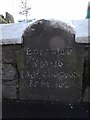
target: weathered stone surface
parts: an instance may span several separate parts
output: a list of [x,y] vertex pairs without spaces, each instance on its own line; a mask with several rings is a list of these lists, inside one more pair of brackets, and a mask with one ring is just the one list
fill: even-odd
[[0,101],[0,119],[2,119],[2,101]]
[[90,54],[89,56],[90,52],[90,45],[86,45],[88,46],[83,49],[85,49],[84,60],[84,65],[83,78],[83,92],[85,92],[86,87],[90,87]]
[[[24,39],[24,49],[18,52],[17,57],[17,62],[20,75],[20,99],[27,100],[25,99],[36,100],[44,100],[66,102],[78,102],[81,98],[82,92],[82,88],[83,68],[83,49],[74,42],[74,34],[69,31],[56,22],[53,25],[52,22],[48,20],[42,20],[35,22],[32,26],[28,27],[24,33],[23,37]],[[66,24],[66,28],[68,27]]]
[[2,62],[0,62],[0,100],[2,97]]
[[2,74],[3,72],[2,77],[2,90],[3,98],[12,99],[16,99],[17,97],[17,86],[19,79],[18,75],[18,71],[16,67],[16,55],[18,50],[21,49],[21,45],[3,45],[2,48],[2,64],[3,62],[2,67]]
[[[2,61],[8,63],[16,62],[15,61],[15,57],[12,50],[6,50],[5,52],[5,49],[2,53]],[[8,53],[9,53],[9,54],[8,55]]]
[[19,80],[15,80],[11,81],[5,82],[3,80],[2,87],[2,98],[12,99],[16,99],[17,97],[17,93],[16,95],[17,91],[17,81]]
[[0,82],[0,100],[2,100],[2,84]]
[[5,46],[2,46],[2,59],[3,63],[15,63],[16,61],[16,54],[19,49],[21,49],[21,45],[9,45]]
[[14,23],[14,19],[13,15],[9,14],[11,13],[6,12],[6,19],[8,22],[9,23]]
[[85,91],[83,101],[86,102],[90,102],[90,87],[87,87]]
[[5,80],[11,80],[15,79],[16,71],[16,69],[10,64],[3,64],[2,67],[2,79]]
[[[0,46],[0,105],[1,105],[1,100],[2,100],[2,46]],[[0,109],[1,110],[1,108]],[[1,106],[0,106],[1,107]],[[1,111],[0,112],[1,112]]]

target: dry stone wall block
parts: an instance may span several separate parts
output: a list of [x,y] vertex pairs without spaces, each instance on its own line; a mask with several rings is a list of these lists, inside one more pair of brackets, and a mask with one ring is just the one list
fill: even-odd
[[3,64],[2,67],[2,79],[4,80],[8,80],[6,81],[10,80],[8,81],[15,79],[16,75],[16,69],[14,68],[15,67],[10,64]]
[[17,99],[17,86],[18,80],[16,79],[17,80],[9,81],[3,81],[3,82],[2,85],[3,83],[2,88],[2,98],[11,99]]

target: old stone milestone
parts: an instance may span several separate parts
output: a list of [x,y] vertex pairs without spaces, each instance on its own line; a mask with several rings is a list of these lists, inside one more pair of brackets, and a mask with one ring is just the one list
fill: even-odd
[[84,58],[82,52],[83,54],[83,49],[75,43],[74,38],[74,34],[69,26],[65,24],[62,25],[61,22],[56,21],[52,20],[46,20],[42,19],[37,21],[28,27],[25,31],[23,35],[24,44],[24,48],[21,49],[17,54],[17,65],[19,70],[20,76],[20,99],[23,100],[35,100],[50,101],[71,102],[79,102],[82,94],[82,89],[83,69],[83,64]]

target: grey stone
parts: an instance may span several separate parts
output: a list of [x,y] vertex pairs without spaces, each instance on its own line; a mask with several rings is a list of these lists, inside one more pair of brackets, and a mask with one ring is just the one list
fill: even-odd
[[2,62],[0,62],[0,85],[2,82]]
[[2,62],[5,63],[15,63],[16,59],[16,54],[19,48],[20,49],[21,49],[21,45],[8,45],[6,46],[2,46]]
[[16,94],[17,90],[16,92],[16,86],[9,86],[3,85],[2,96],[2,98],[12,99],[16,99]]
[[2,98],[12,99],[16,99],[17,97],[16,92],[17,94],[17,80],[12,81],[4,82],[3,81],[2,88]]
[[90,87],[87,87],[85,91],[83,101],[86,102],[90,102]]
[[7,51],[3,51],[2,54],[2,61],[7,63],[11,63],[15,62],[15,57],[12,51],[10,50],[5,50]]
[[[0,101],[1,103],[2,97],[2,47],[0,45]],[[0,104],[0,105],[1,105],[2,104]]]
[[3,79],[2,83],[3,85],[10,86],[17,86],[18,80],[19,79],[14,79],[16,80],[8,81],[4,81]]
[[0,99],[0,120],[2,119],[2,101]]
[[0,57],[1,55],[0,61],[2,57],[2,45],[0,45]]
[[0,84],[0,100],[2,100],[2,84]]
[[5,80],[11,80],[15,79],[16,71],[16,69],[10,64],[2,64],[2,79]]
[[[83,51],[82,47],[78,46],[74,41],[74,34],[69,31],[56,22],[52,26],[52,21],[46,20],[40,20],[36,22],[31,26],[26,29],[23,36],[24,40],[24,49],[18,52],[17,57],[17,63],[20,75],[20,99],[23,100],[27,100],[25,99],[32,100],[40,100],[51,101],[70,102],[79,102],[81,98],[82,93],[82,89],[83,69],[83,61],[84,63]],[[68,27],[67,25],[66,28]]]

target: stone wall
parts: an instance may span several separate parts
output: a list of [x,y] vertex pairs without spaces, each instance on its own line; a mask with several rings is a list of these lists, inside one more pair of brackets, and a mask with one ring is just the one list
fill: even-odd
[[10,13],[6,12],[5,15],[6,13],[5,17],[2,15],[0,15],[0,24],[3,24],[14,23],[14,18]]
[[[30,72],[30,61],[32,56],[33,59],[33,52],[30,52],[30,48],[34,49],[38,48],[42,49],[44,48],[45,49],[50,47],[50,49],[52,48],[56,49],[58,45],[58,47],[63,47],[62,49],[64,50],[65,49],[63,48],[68,45],[69,49],[71,46],[74,52],[71,55],[71,61],[66,54],[63,58],[61,55],[60,59],[64,60],[64,63],[67,65],[62,68],[59,68],[61,69],[65,70],[67,72],[71,72],[72,70],[75,71],[79,74],[80,73],[79,78],[77,75],[77,77],[79,81],[76,80],[76,76],[74,79],[70,79],[72,82],[71,83],[70,90],[68,92],[68,88],[67,87],[67,91],[64,89],[61,90],[61,93],[58,92],[63,99],[62,100],[66,100],[66,96],[64,99],[64,95],[62,96],[62,94],[66,92],[66,93],[67,98],[71,97],[70,100],[74,99],[74,92],[76,88],[77,93],[76,91],[75,95],[76,99],[75,102],[81,100],[83,95],[85,94],[85,91],[86,87],[90,86],[88,79],[89,75],[88,70],[90,69],[89,60],[88,54],[90,50],[90,48],[89,44],[80,44],[75,43],[75,39],[74,34],[69,31],[68,32],[66,28],[62,29],[60,24],[55,23],[56,26],[51,25],[53,24],[50,25],[51,22],[49,21],[41,20],[30,26],[26,29],[23,35],[23,43],[19,44],[10,44],[2,45],[2,95],[3,99],[11,99],[26,100],[28,97],[28,100],[54,100],[58,101],[61,99],[57,97],[59,96],[55,96],[56,92],[57,94],[57,89],[60,91],[60,90],[58,87],[56,90],[56,88],[52,89],[54,93],[55,92],[54,97],[52,94],[49,88],[49,93],[50,94],[46,95],[44,90],[44,92],[42,92],[43,89],[42,88],[39,89],[37,88],[34,92],[34,86],[32,86],[33,88],[31,89],[28,82],[30,77],[26,76],[26,73],[23,77],[22,75],[23,71],[26,72],[27,72],[28,69]],[[72,92],[72,96],[68,95],[69,94],[67,93],[71,91]],[[70,67],[68,63],[66,63],[66,58],[71,65]],[[58,68],[53,67],[51,67],[56,69],[54,70],[58,70],[60,69]],[[38,57],[36,59],[40,61],[38,62],[41,62]],[[55,55],[54,54],[53,60],[55,60],[56,58],[54,59]],[[66,79],[61,79],[65,82]],[[66,43],[62,41],[67,40]],[[71,68],[67,70],[66,67]],[[45,98],[43,95],[44,93],[46,96]],[[45,87],[45,89],[47,92],[48,93],[47,89]],[[40,90],[41,89],[41,92],[43,94],[40,94]],[[52,97],[51,98],[49,97],[48,99],[48,95]],[[54,41],[56,40],[58,43],[58,44]],[[85,100],[89,99],[85,96],[86,97]],[[49,71],[51,69],[49,65],[48,67],[50,68]],[[76,71],[76,67],[78,68],[77,71]],[[72,73],[72,78],[73,78],[74,73],[73,75]],[[30,58],[30,54],[32,54],[32,55]],[[29,91],[31,92],[32,90],[32,93],[29,93]],[[33,64],[33,60],[31,63],[32,64]],[[58,24],[59,27],[57,27]],[[47,41],[47,42],[44,41],[48,40]],[[49,60],[52,61],[52,59]],[[42,64],[40,63],[39,63],[40,65]],[[73,89],[74,86],[75,89]],[[73,60],[75,59],[76,61]],[[32,75],[32,70],[31,73]],[[37,90],[39,91],[38,93]],[[35,95],[34,97],[32,96]],[[34,43],[33,41],[34,39]],[[60,43],[59,41],[60,39]],[[28,48],[28,52],[27,50]],[[77,63],[77,67],[76,65]],[[24,80],[23,78],[24,76]],[[41,95],[41,99],[40,97]]]
[[18,99],[18,90],[19,78],[19,74],[18,72],[16,59],[17,51],[21,49],[21,45],[3,45],[2,48],[2,86],[3,84],[2,89],[3,87],[2,92],[2,96],[3,98],[12,99]]

